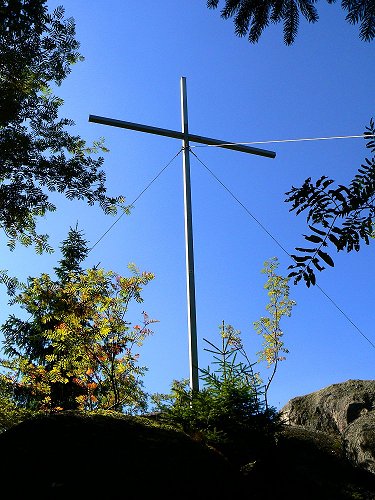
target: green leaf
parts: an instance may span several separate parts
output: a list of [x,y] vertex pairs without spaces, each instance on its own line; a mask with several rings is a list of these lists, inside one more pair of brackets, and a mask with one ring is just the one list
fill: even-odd
[[334,263],[331,257],[326,253],[320,250],[318,252],[319,257],[326,262],[329,266],[334,267]]
[[325,269],[326,268],[322,266],[321,267],[317,258],[315,258],[311,260],[313,261],[312,262],[314,266],[315,266],[318,271],[321,271]]
[[316,243],[322,243],[323,241],[323,239],[315,235],[304,235],[304,238],[309,241]]
[[313,231],[320,235],[324,236],[327,234],[324,231],[320,230],[319,230],[313,226],[312,225],[308,225],[309,228]]
[[325,189],[331,184],[334,182],[332,179],[329,179],[323,182],[323,189]]
[[309,268],[309,273],[311,284],[314,286],[316,283],[316,278],[314,272],[310,269]]
[[317,250],[314,248],[308,248],[297,247],[295,248],[297,251],[309,253],[313,253]]
[[292,258],[298,263],[304,262],[310,259],[312,257],[308,256],[301,256],[291,255]]
[[323,176],[317,180],[316,183],[316,187],[319,187],[324,180],[327,179],[327,176]]
[[331,234],[330,233],[328,237],[329,239],[336,247],[340,247],[341,245],[340,241],[339,240],[335,235]]
[[308,272],[304,272],[303,275],[303,277],[306,283],[306,286],[309,288],[311,284],[310,276]]

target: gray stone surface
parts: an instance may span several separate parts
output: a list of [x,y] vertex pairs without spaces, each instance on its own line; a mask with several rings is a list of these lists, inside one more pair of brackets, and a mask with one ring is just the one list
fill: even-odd
[[365,413],[375,409],[375,380],[348,380],[348,381],[331,385],[327,387],[306,395],[293,398],[281,409],[281,414],[286,422],[293,425],[300,425],[313,430],[318,430],[331,433],[340,434],[345,430],[348,425]]
[[334,434],[341,437],[345,454],[352,462],[370,471],[375,473],[375,380],[349,380],[344,382],[333,384],[327,387],[306,395],[293,398],[282,408],[280,412],[285,423],[295,426],[301,426],[307,429]]
[[355,420],[344,430],[342,435],[345,453],[346,457],[350,459],[353,463],[360,464],[362,467],[375,474],[375,411],[371,411],[364,414]]

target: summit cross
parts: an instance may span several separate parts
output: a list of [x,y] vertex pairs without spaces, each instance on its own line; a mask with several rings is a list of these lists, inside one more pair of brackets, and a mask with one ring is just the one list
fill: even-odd
[[186,78],[182,76],[180,82],[181,100],[181,110],[182,132],[109,118],[93,115],[89,115],[89,122],[117,127],[174,138],[182,140],[183,162],[184,208],[186,263],[187,291],[188,323],[189,353],[190,375],[190,387],[192,391],[199,391],[199,384],[198,354],[197,341],[196,308],[195,293],[194,261],[191,198],[190,165],[190,142],[209,145],[275,159],[276,153],[271,151],[261,149],[241,144],[190,134],[188,128],[188,116],[187,101]]

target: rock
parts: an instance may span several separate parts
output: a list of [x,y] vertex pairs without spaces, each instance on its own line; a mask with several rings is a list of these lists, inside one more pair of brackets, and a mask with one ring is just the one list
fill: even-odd
[[344,430],[342,435],[343,439],[345,454],[347,458],[356,464],[360,464],[362,467],[375,474],[375,411],[371,411],[358,418],[353,422]]
[[280,413],[284,422],[290,425],[299,426],[316,431],[321,431],[342,437],[343,446],[348,459],[360,466],[375,473],[375,380],[348,380],[348,381],[331,385],[315,392],[306,395],[293,398],[281,409]]
[[375,500],[375,476],[369,472],[358,467],[348,461],[344,455],[340,437],[320,431],[315,431],[298,426],[287,426],[279,435],[275,455],[269,457],[264,465],[264,473],[263,478],[255,475],[254,481],[264,485],[271,485],[270,472],[272,470],[272,481],[276,488],[273,495],[269,494],[269,499],[280,498],[291,500]]
[[[156,427],[154,423],[145,419],[123,416],[118,414],[114,416],[69,414],[65,413],[26,420],[0,434],[0,465],[2,490],[7,492],[8,499],[37,498],[41,500],[74,500],[83,499],[98,500],[145,499],[157,497],[169,499],[180,498],[214,498],[229,499],[233,488],[235,496],[242,479],[240,472],[230,465],[228,461],[218,453],[181,432],[172,429]],[[217,481],[217,477],[227,478],[228,482]]]
[[[221,454],[181,432],[159,425],[153,415],[142,417],[127,417],[123,415],[77,414],[73,412],[64,412],[56,415],[44,416],[23,421],[0,434],[0,470],[2,491],[6,491],[6,499],[37,498],[41,500],[116,500],[161,498],[170,500],[190,498],[197,500],[272,500],[279,498],[294,500],[375,500],[375,475],[356,467],[343,456],[340,437],[289,425],[280,431],[275,442],[251,462],[239,468]],[[248,442],[249,450],[254,443]]]
[[349,380],[345,382],[334,384],[312,393],[303,396],[299,396],[292,399],[281,409],[281,414],[285,422],[294,425],[301,425],[307,428],[331,433],[340,434],[344,431],[349,424],[368,411],[375,409],[375,380]]

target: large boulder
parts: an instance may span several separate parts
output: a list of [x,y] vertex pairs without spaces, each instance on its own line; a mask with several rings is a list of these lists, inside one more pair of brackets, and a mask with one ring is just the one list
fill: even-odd
[[[233,493],[239,495],[237,488],[241,486],[242,476],[222,455],[190,438],[186,434],[171,429],[157,427],[146,419],[118,415],[110,416],[94,414],[81,415],[68,413],[37,417],[23,422],[0,434],[0,467],[1,487],[9,499],[37,498],[41,500],[116,500],[160,498],[210,498],[227,499]],[[217,481],[217,477],[228,478],[227,482]],[[197,490],[202,496],[196,497]]]
[[345,453],[346,457],[354,463],[360,464],[364,468],[375,474],[375,411],[371,411],[361,416],[353,422],[344,430],[342,435]]
[[341,437],[346,455],[353,462],[375,473],[375,380],[347,380],[349,381],[334,384],[312,393],[291,399],[280,411],[282,417],[285,423],[294,426],[301,426],[307,429],[333,434]]
[[[291,500],[375,500],[375,475],[350,462],[345,456],[340,437],[320,431],[315,431],[298,426],[287,426],[279,435],[275,454],[267,459],[263,469],[264,475],[253,479],[264,485],[278,485],[268,497],[259,496],[262,500],[280,498]],[[272,480],[269,474],[272,470]]]

